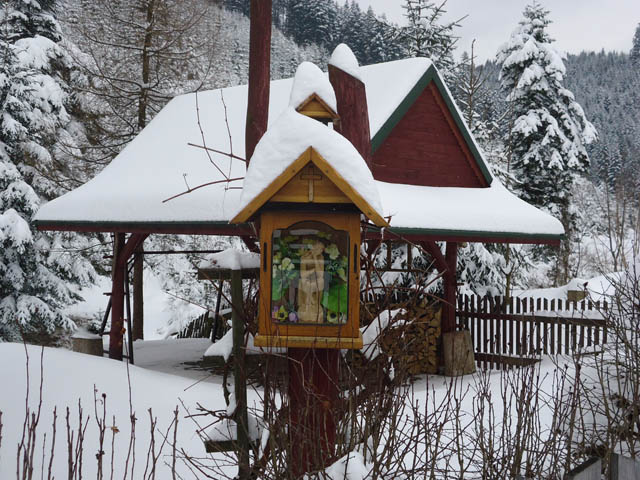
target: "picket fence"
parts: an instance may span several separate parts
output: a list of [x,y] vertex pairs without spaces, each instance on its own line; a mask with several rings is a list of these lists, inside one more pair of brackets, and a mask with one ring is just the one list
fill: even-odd
[[458,329],[466,329],[470,331],[478,365],[484,368],[496,369],[533,363],[543,354],[574,353],[580,348],[606,343],[608,332],[605,318],[609,307],[606,301],[602,303],[585,300],[579,302],[560,299],[549,299],[491,296],[460,295],[457,300],[456,313]]

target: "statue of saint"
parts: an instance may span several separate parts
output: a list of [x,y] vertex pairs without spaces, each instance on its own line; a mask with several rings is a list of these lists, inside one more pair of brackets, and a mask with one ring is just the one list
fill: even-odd
[[324,261],[323,254],[324,246],[322,242],[315,242],[308,247],[300,257],[300,276],[297,295],[298,305],[297,313],[300,322],[307,323],[323,323],[323,309],[321,303],[324,287]]

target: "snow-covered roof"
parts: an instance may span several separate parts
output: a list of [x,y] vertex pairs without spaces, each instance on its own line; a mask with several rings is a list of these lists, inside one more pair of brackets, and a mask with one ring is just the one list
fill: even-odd
[[314,64],[310,62],[304,62],[299,65],[295,75],[290,97],[289,106],[295,109],[299,107],[314,94],[318,96],[323,102],[335,112],[337,112],[337,104],[335,92],[327,76]]
[[[169,102],[137,137],[96,177],[82,186],[44,205],[34,219],[41,228],[83,229],[87,227],[109,231],[116,226],[123,230],[132,226],[155,229],[160,226],[170,229],[178,225],[204,225],[227,224],[240,205],[242,180],[226,182],[225,177],[229,179],[244,178],[246,171],[244,162],[190,144],[202,146],[244,157],[244,137],[247,101],[247,85],[178,96]],[[467,231],[493,233],[498,232],[516,236],[524,233],[559,237],[564,232],[558,221],[521,201],[507,191],[500,190],[500,203],[494,201],[497,190],[490,189],[444,188],[384,184],[376,182],[385,215],[393,215],[390,228],[445,231],[454,230],[461,236]],[[408,59],[360,67],[358,73],[366,87],[372,139],[433,65],[427,58]],[[289,106],[293,78],[270,82],[269,125],[273,125]],[[492,222],[477,224],[473,213],[483,204],[492,217]],[[202,184],[217,181],[224,181],[162,203],[167,199]],[[467,210],[449,202],[445,198],[467,198]],[[447,209],[454,209],[457,217],[442,216]],[[406,192],[431,199],[427,201],[418,201]],[[519,216],[505,214],[517,209]],[[224,122],[226,104],[229,123]],[[197,102],[200,115],[198,123]]]
[[262,193],[311,147],[316,153],[320,155],[347,184],[382,218],[383,209],[379,194],[371,171],[363,158],[353,145],[345,137],[321,123],[297,112],[292,108],[288,108],[268,129],[257,145],[245,177],[236,215],[240,213]]

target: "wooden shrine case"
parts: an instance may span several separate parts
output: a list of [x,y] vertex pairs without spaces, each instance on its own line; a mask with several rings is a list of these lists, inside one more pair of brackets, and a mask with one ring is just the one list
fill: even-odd
[[359,329],[359,296],[360,212],[324,213],[282,211],[274,210],[262,212],[260,219],[260,243],[262,253],[260,279],[259,333],[255,340],[256,345],[267,346],[316,348],[362,348],[362,340]]

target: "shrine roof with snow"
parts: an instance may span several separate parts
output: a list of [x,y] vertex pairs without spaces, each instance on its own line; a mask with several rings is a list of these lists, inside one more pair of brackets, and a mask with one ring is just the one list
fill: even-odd
[[[380,199],[371,199],[390,220],[390,229],[402,233],[465,241],[557,241],[564,233],[559,221],[516,197],[493,178],[480,151],[432,63],[427,59],[413,58],[358,68],[358,76],[366,86],[373,155],[373,183]],[[138,136],[97,176],[82,186],[44,205],[34,219],[39,229],[164,233],[215,233],[230,234],[249,227],[228,225],[242,204],[242,185],[246,170],[245,162],[213,151],[229,152],[238,157],[244,158],[244,138],[247,104],[247,85],[178,96],[170,101]],[[290,105],[293,79],[271,81],[269,109],[269,126],[275,126],[280,116],[293,114]],[[333,108],[335,100],[327,91],[317,92]],[[204,184],[211,184],[184,195],[179,194]],[[438,122],[450,130],[433,130]],[[416,128],[418,119],[425,128]]]

